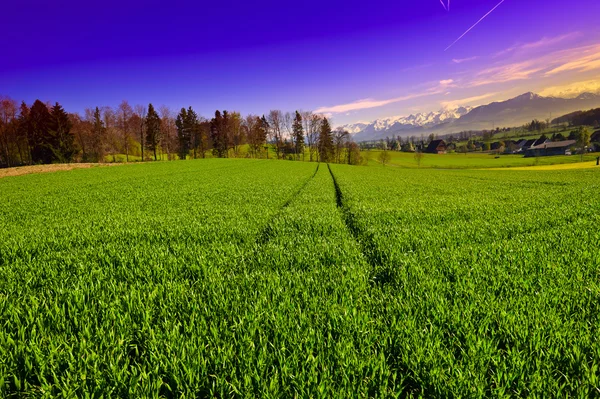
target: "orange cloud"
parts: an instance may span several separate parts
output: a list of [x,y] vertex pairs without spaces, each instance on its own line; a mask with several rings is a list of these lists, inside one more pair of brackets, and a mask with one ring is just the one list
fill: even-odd
[[390,104],[443,93],[449,88],[455,87],[454,80],[449,79],[447,80],[441,80],[437,85],[422,92],[414,93],[403,96],[385,100],[365,99],[359,100],[349,103],[326,107],[321,107],[315,110],[316,113],[347,113],[345,112],[374,108],[384,106]]

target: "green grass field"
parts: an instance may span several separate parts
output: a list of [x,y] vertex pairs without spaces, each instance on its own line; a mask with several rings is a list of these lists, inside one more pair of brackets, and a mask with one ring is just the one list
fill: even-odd
[[194,161],[160,162],[0,178],[0,397],[433,397],[594,397],[600,394],[600,168],[553,171],[442,170],[352,166],[266,160],[207,159]]
[[[388,151],[390,158],[389,167],[414,168],[460,169],[508,168],[529,166],[565,164],[581,162],[581,155],[561,156],[552,156],[533,158],[526,158],[522,155],[499,155],[498,157],[494,154],[476,152],[472,153],[424,154],[420,167],[415,159],[414,153],[409,153],[394,151]],[[382,166],[379,160],[379,155],[381,151],[377,150],[363,151],[362,155],[368,158],[368,165],[373,166]],[[600,154],[596,153],[584,154],[583,162],[595,160]]]
[[[563,156],[555,156],[532,158],[525,158],[521,155],[500,155],[498,158],[496,154],[479,152],[439,154],[425,154],[419,166],[412,153],[408,153],[396,151],[388,151],[390,158],[389,167],[412,168],[459,169],[487,169],[569,164],[581,162],[581,155]],[[383,166],[379,160],[380,150],[368,150],[360,153],[366,159],[365,164],[371,166]],[[596,153],[584,154],[583,162],[595,161],[600,154]],[[246,147],[242,147],[239,154],[241,158],[249,157]],[[114,159],[119,163],[125,162],[125,155],[117,154]],[[130,163],[141,162],[141,157],[129,156]],[[276,153],[272,148],[269,155],[271,159],[276,158]],[[304,160],[308,162],[310,157],[307,149],[304,155]],[[109,163],[113,163],[113,157],[107,155],[105,161]],[[205,159],[212,159],[213,155],[207,151]],[[162,154],[162,161],[167,161],[167,154]],[[266,152],[260,155],[261,159],[266,159]],[[173,160],[177,159],[176,154],[172,154]],[[153,161],[147,158],[147,162]]]

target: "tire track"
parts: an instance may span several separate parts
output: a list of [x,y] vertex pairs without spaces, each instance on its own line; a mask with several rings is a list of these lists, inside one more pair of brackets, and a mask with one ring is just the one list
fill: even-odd
[[382,287],[396,281],[394,268],[389,266],[389,256],[378,249],[372,233],[369,233],[360,228],[356,217],[352,212],[344,199],[344,196],[335,176],[331,169],[329,163],[327,166],[333,181],[336,197],[336,204],[342,215],[342,219],[353,237],[358,244],[361,251],[365,259],[371,268],[369,281],[373,285]]
[[261,246],[267,243],[271,238],[273,231],[272,225],[272,221],[279,217],[281,214],[294,200],[306,187],[314,178],[318,172],[320,164],[318,163],[314,173],[285,201],[276,213],[272,216],[270,220],[266,225],[259,233],[255,242],[257,246]]

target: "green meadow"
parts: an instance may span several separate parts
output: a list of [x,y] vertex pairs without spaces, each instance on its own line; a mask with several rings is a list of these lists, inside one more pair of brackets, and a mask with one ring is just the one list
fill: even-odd
[[[521,167],[543,165],[555,165],[577,163],[582,161],[581,155],[536,157],[526,158],[522,155],[497,155],[493,153],[478,152],[460,153],[436,154],[428,154],[424,153],[420,165],[415,158],[415,154],[411,153],[394,151],[386,151],[389,156],[389,163],[385,166],[407,168],[427,168],[450,169],[483,169],[500,168]],[[382,166],[380,159],[381,150],[368,150],[361,153],[365,157],[369,166]],[[599,154],[597,153],[590,153],[583,156],[583,161],[594,161]]]
[[[547,171],[463,170],[454,168],[522,166],[536,159],[468,154],[426,155],[418,169],[412,154],[393,153],[389,166],[367,167],[267,160],[213,159],[147,163],[0,178],[0,397],[157,397],[172,398],[213,397],[592,397],[600,395],[600,168]],[[376,155],[369,162],[379,166]]]

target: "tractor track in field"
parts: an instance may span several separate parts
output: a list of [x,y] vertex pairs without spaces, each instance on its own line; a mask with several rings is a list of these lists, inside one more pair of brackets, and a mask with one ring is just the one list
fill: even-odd
[[269,222],[265,225],[257,236],[256,243],[259,246],[266,244],[271,238],[273,230],[272,227],[272,221],[279,217],[280,215],[294,200],[306,187],[314,178],[317,174],[319,170],[320,163],[318,163],[314,173],[296,190],[293,193],[282,205],[272,217],[271,217]]
[[336,203],[344,222],[354,239],[357,243],[365,259],[371,268],[370,278],[369,279],[372,284],[380,287],[393,281],[393,273],[387,265],[387,260],[388,256],[384,253],[378,250],[372,235],[362,230],[357,223],[356,217],[345,202],[342,191],[333,172],[329,164],[327,164],[333,182],[336,198]]

